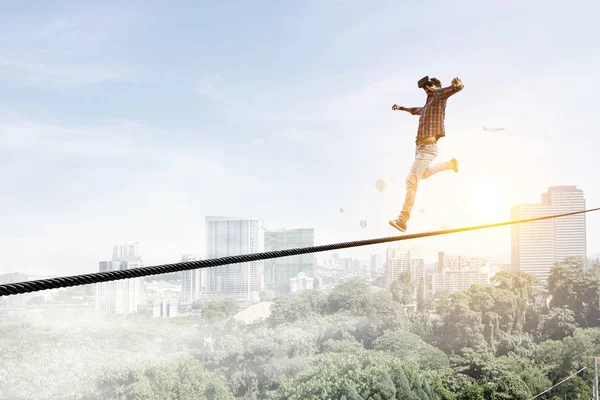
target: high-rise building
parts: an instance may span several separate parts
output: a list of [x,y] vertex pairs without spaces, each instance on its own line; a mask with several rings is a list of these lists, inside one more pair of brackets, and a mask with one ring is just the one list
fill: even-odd
[[386,256],[385,279],[385,284],[387,288],[391,287],[393,281],[399,279],[400,275],[407,269],[409,270],[413,281],[417,281],[424,276],[424,261],[422,258],[418,249],[388,248]]
[[482,267],[466,267],[458,269],[451,269],[447,268],[442,271],[427,275],[424,279],[430,280],[430,284],[425,284],[424,289],[427,296],[433,296],[438,291],[447,291],[452,292],[468,290],[471,286],[476,284],[483,285],[488,285],[492,276],[490,266]]
[[436,272],[441,273],[445,267],[445,254],[443,251],[439,251],[441,252],[438,252],[438,260]]
[[335,253],[330,256],[325,256],[325,267],[329,269],[339,269],[340,267],[340,259],[339,254]]
[[[313,278],[316,261],[314,254],[303,254],[299,255],[275,259],[265,260],[264,264],[265,284],[267,290],[273,290],[276,296],[284,295],[291,292],[291,279],[295,279],[300,272],[304,273],[306,277]],[[264,231],[264,243],[266,252],[283,250],[295,248],[300,248],[311,247],[315,245],[314,229],[283,229],[276,231]]]
[[[259,251],[259,219],[221,217],[209,216],[206,220],[206,254],[209,259],[236,255],[256,253]],[[261,283],[261,276],[259,268],[259,261],[225,265],[206,269],[206,280],[203,297],[213,298],[218,297],[232,297],[239,301],[259,301],[259,294]]]
[[[182,281],[181,304],[190,304],[200,299],[202,291],[202,286],[204,281],[203,277],[206,273],[206,269],[194,269],[190,270],[186,270],[182,271]],[[181,261],[182,262],[198,261],[202,259],[198,256],[187,254],[182,256]]]
[[[586,240],[586,224],[585,214],[563,217],[511,225],[511,258],[513,270],[520,270],[531,274],[542,282],[546,283],[553,265],[571,256],[580,257],[586,262],[587,245]],[[515,206],[511,209],[511,220],[527,219],[544,216],[585,210],[585,202],[583,191],[575,186],[555,186],[549,188],[547,192],[541,194],[542,202],[538,204],[522,204]]]
[[369,268],[371,273],[378,274],[383,273],[384,271],[383,266],[382,259],[380,254],[372,254],[370,258]]
[[122,244],[116,245],[113,246],[113,260],[122,259],[131,259],[135,257],[139,257],[139,242],[127,242]]
[[[571,216],[558,218],[553,219],[555,230],[555,252],[557,261],[559,262],[570,256],[582,257],[585,263],[587,256],[586,227],[586,214],[579,214]],[[542,194],[543,204],[550,204],[555,214],[572,212],[585,210],[586,205],[583,190],[575,188],[577,186],[555,186],[549,188],[548,192]]]
[[446,270],[459,270],[465,268],[475,268],[482,267],[486,265],[487,261],[486,259],[473,257],[469,257],[465,255],[449,255],[442,251],[438,252],[438,260],[437,265],[436,272],[440,273]]
[[[132,278],[100,283],[96,284],[96,308],[110,313],[119,314],[126,314],[136,312],[141,301],[141,278]],[[144,267],[142,259],[139,255],[138,242],[130,242],[113,246],[113,256],[111,261],[101,261],[99,264],[99,271],[103,272],[117,270],[124,270]]]
[[290,278],[290,293],[299,293],[308,290],[312,290],[314,287],[314,277],[308,277],[304,272],[300,272],[296,277]]
[[385,284],[386,288],[390,288],[393,282],[398,279],[404,270],[408,267],[409,263],[409,257],[407,249],[399,248],[388,248],[386,254],[385,280]]

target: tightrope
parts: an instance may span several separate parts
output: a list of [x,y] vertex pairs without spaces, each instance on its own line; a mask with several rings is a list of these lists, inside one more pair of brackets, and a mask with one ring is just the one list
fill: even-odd
[[306,254],[399,241],[477,230],[544,220],[586,213],[600,210],[599,208],[585,210],[520,220],[451,229],[403,235],[323,245],[250,254],[239,255],[203,260],[161,265],[125,270],[119,270],[94,273],[14,283],[0,285],[0,296],[15,295],[44,290],[53,289],[125,279],[197,269],[215,267],[225,265],[248,262]]

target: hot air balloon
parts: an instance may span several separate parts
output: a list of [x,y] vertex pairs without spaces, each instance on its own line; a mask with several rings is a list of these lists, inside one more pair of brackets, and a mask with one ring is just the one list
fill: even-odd
[[361,220],[360,222],[360,226],[363,228],[365,228],[367,225],[367,221],[365,220]]
[[344,208],[340,208],[339,211],[341,213],[345,212],[344,211]]
[[375,183],[375,185],[377,189],[381,193],[385,190],[387,186],[387,182],[383,179],[379,178]]

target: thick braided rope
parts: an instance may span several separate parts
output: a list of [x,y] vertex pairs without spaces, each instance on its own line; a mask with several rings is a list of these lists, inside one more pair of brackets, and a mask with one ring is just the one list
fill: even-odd
[[543,220],[579,214],[600,210],[599,208],[585,210],[521,220],[435,231],[347,242],[316,246],[259,253],[230,256],[205,260],[184,262],[124,270],[119,270],[38,280],[0,285],[0,296],[14,295],[37,291],[111,281],[204,268],[277,258],[363,246],[449,234]]

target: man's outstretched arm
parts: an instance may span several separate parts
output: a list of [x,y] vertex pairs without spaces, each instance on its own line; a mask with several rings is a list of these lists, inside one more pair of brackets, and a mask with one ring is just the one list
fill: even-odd
[[395,104],[392,106],[392,110],[399,110],[408,112],[412,114],[413,115],[420,115],[423,108],[424,107],[414,107],[410,108],[399,106]]
[[441,98],[447,98],[460,91],[464,88],[464,85],[462,81],[457,77],[452,80],[452,81],[451,85],[447,87],[439,89],[436,94]]

